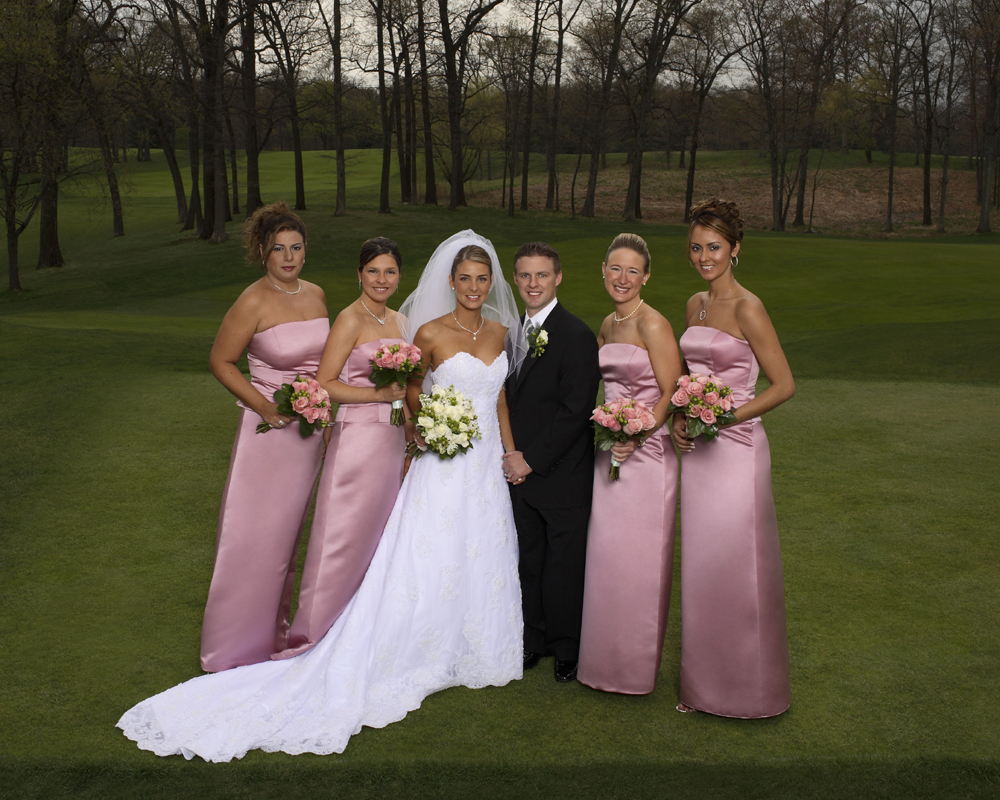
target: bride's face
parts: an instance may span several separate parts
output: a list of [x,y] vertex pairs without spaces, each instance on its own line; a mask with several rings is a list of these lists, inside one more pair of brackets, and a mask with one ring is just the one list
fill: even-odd
[[457,304],[471,310],[478,310],[486,300],[492,285],[492,277],[489,269],[486,265],[473,261],[467,261],[460,264],[457,268],[454,275],[449,277],[450,284],[455,293]]

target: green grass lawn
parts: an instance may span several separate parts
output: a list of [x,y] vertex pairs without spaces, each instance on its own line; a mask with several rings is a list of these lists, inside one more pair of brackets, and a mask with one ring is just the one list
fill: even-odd
[[[241,262],[236,239],[214,247],[176,230],[170,186],[161,161],[130,165],[125,238],[111,239],[109,215],[84,184],[65,192],[61,215],[67,268],[22,274],[24,292],[0,295],[0,627],[0,796],[49,798],[358,797],[991,797],[1000,790],[1000,633],[998,506],[1000,367],[1000,249],[995,238],[957,237],[928,241],[862,241],[799,235],[752,234],[744,243],[739,279],[766,302],[797,378],[798,395],[767,417],[785,569],[793,700],[790,712],[771,720],[739,721],[675,713],[679,656],[679,584],[674,598],[658,689],[645,698],[609,695],[551,680],[551,661],[502,689],[453,689],[431,697],[402,723],[356,735],[343,755],[326,757],[252,753],[238,763],[212,765],[141,753],[113,725],[137,701],[197,674],[200,623],[212,565],[216,518],[236,422],[235,402],[207,371],[208,352],[221,315],[255,274]],[[506,269],[518,243],[541,237],[559,248],[566,268],[560,299],[594,328],[611,308],[600,282],[599,262],[621,223],[533,212],[511,219],[489,210],[396,209],[390,216],[374,214],[378,175],[360,153],[354,161],[349,216],[332,218],[333,166],[323,154],[307,154],[310,246],[306,275],[325,288],[332,315],[356,296],[355,258],[362,239],[379,233],[398,239],[405,257],[401,302],[439,240],[468,226],[493,239]],[[645,298],[679,326],[685,301],[702,284],[686,263],[682,228],[642,225],[654,259]],[[267,154],[263,168],[266,197],[291,192],[291,154]],[[21,252],[33,266],[30,229]]]

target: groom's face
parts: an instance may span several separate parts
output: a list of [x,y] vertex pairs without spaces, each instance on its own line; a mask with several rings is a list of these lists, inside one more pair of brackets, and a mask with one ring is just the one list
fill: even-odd
[[529,316],[533,316],[535,312],[545,307],[555,298],[558,287],[562,279],[561,271],[556,273],[552,259],[546,256],[522,256],[515,265],[515,282]]

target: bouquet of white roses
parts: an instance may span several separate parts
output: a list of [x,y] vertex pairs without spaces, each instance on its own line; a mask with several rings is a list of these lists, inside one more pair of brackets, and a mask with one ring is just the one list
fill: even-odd
[[418,431],[426,443],[426,448],[438,454],[443,459],[452,458],[459,453],[466,453],[472,446],[472,439],[481,438],[481,434],[472,402],[451,385],[446,388],[434,384],[430,395],[420,393],[420,408],[414,420]]

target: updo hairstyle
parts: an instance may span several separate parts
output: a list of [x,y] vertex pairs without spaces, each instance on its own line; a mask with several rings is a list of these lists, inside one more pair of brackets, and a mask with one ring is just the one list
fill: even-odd
[[735,203],[717,198],[712,199],[693,206],[690,211],[691,221],[689,228],[689,237],[695,226],[700,226],[708,228],[714,231],[724,238],[732,247],[742,240],[744,223],[740,216],[739,206]]
[[467,245],[459,250],[453,261],[450,274],[453,280],[457,272],[458,267],[465,262],[470,261],[484,265],[488,267],[490,276],[493,277],[493,265],[492,260],[488,252],[482,247],[478,245]]
[[631,233],[621,233],[615,237],[608,250],[605,259],[606,265],[610,260],[611,253],[615,250],[620,249],[627,249],[636,253],[642,257],[644,261],[644,272],[649,274],[651,260],[647,244],[642,237]]
[[285,200],[258,208],[242,227],[247,264],[259,263],[262,271],[266,271],[266,259],[273,246],[277,234],[283,231],[297,231],[302,235],[303,243],[307,240],[306,226],[300,217],[289,209]]
[[402,271],[402,257],[396,242],[385,237],[373,237],[364,242],[360,250],[358,272],[360,273],[363,268],[374,259],[381,255],[391,255],[394,259],[400,272]]

